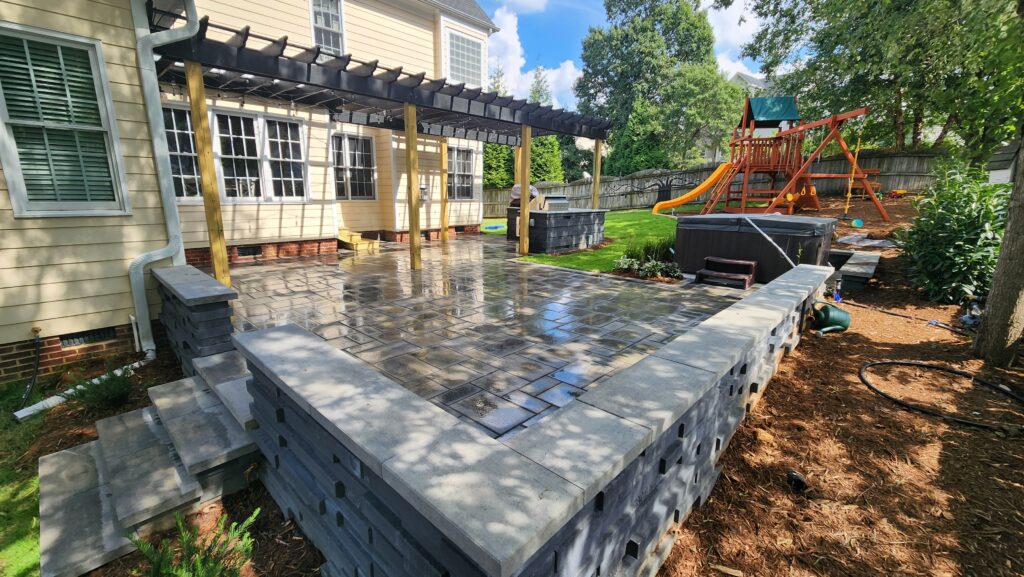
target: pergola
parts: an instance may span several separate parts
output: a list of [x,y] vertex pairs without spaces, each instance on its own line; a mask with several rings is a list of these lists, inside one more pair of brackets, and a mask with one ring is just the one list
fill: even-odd
[[[207,114],[205,88],[274,99],[327,110],[334,121],[402,131],[406,139],[407,189],[411,262],[412,269],[421,269],[421,238],[419,212],[417,140],[421,135],[441,139],[441,239],[448,240],[447,172],[447,137],[513,146],[516,150],[516,180],[523,191],[529,191],[531,138],[555,133],[595,139],[592,206],[598,208],[602,143],[607,137],[609,121],[449,82],[445,79],[428,79],[425,73],[380,66],[378,62],[324,52],[320,47],[291,44],[287,37],[274,38],[251,31],[248,26],[238,29],[218,25],[202,17],[198,33],[189,40],[159,47],[157,67],[162,80],[183,82],[188,90],[215,276],[220,282],[230,283],[209,123]],[[169,29],[185,16],[153,7],[150,20],[153,30]],[[529,202],[522,202],[519,224],[519,253],[529,252]]]

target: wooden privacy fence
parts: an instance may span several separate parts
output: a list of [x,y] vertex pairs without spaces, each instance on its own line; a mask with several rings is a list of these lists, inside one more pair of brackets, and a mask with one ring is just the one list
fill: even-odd
[[[671,199],[695,187],[708,177],[719,164],[714,163],[683,170],[647,170],[620,177],[601,176],[600,208],[614,210],[652,207],[658,201]],[[918,191],[926,190],[935,180],[931,172],[934,162],[943,154],[929,151],[894,153],[862,150],[858,163],[863,169],[879,169],[879,174],[871,179],[880,183],[880,194],[895,189]],[[539,183],[535,185],[541,193],[564,194],[573,208],[589,208],[591,201],[591,182],[589,178],[569,183]],[[485,189],[483,195],[485,218],[504,218],[510,197],[510,189]],[[846,173],[851,169],[845,157],[838,155],[822,158],[813,164],[810,171],[824,173]],[[847,180],[816,180],[818,192],[825,195],[846,194]],[[766,176],[750,178],[754,186],[763,187]],[[698,203],[707,202],[707,193],[693,202]]]

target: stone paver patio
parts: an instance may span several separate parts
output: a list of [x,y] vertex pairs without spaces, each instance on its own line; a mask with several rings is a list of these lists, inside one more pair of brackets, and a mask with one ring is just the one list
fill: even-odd
[[370,364],[407,388],[495,436],[512,435],[539,421],[606,377],[641,360],[693,326],[742,297],[742,291],[704,285],[664,285],[510,261],[516,247],[502,238],[484,236],[457,239],[445,246],[438,242],[424,243],[422,271],[409,271],[409,254],[405,245],[385,245],[379,253],[284,259],[233,266],[232,283],[240,295],[235,304],[235,324],[242,331],[294,322]]

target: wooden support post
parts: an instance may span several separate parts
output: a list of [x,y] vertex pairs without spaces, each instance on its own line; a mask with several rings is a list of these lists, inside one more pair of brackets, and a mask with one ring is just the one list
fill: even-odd
[[229,267],[221,208],[209,120],[207,109],[202,67],[200,63],[186,60],[185,65],[187,88],[190,103],[192,123],[195,137],[201,185],[214,277],[227,287],[231,286]]
[[407,211],[409,228],[410,260],[411,269],[418,270],[422,268],[421,257],[420,204],[418,158],[417,110],[415,105],[406,103],[404,107],[404,120],[406,147]]
[[529,219],[531,197],[530,192],[532,128],[524,123],[521,127],[521,144],[518,164],[519,168],[517,178],[520,188],[519,248],[519,255],[529,255]]
[[448,241],[449,220],[448,189],[448,143],[447,138],[439,138],[440,156],[440,236],[443,244]]
[[599,209],[600,184],[602,165],[602,140],[596,139],[594,147],[592,186],[592,209]]

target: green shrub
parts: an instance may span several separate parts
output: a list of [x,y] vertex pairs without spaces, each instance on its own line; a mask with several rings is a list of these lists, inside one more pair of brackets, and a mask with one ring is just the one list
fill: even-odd
[[180,513],[176,515],[176,523],[180,541],[180,552],[175,550],[168,540],[162,540],[158,548],[149,542],[133,536],[131,540],[149,564],[151,577],[239,577],[242,569],[251,557],[253,541],[248,531],[261,510],[257,509],[241,524],[234,522],[226,528],[227,516],[220,516],[215,532],[207,538],[200,537],[198,528],[188,526]]
[[924,290],[929,299],[941,302],[957,302],[968,295],[984,296],[988,292],[999,252],[1007,214],[1010,186],[987,184],[986,174],[982,171],[954,165],[938,174],[936,182],[928,192],[915,203],[919,214],[909,229],[898,231],[897,240],[910,259],[911,281]]
[[648,240],[640,244],[630,243],[624,251],[623,256],[643,262],[652,261],[669,262],[673,261],[674,237],[665,237],[667,238]]
[[132,380],[133,372],[129,368],[115,369],[108,364],[107,372],[96,380],[81,380],[67,391],[60,394],[67,400],[77,402],[90,409],[106,409],[115,408],[125,403],[135,386]]

